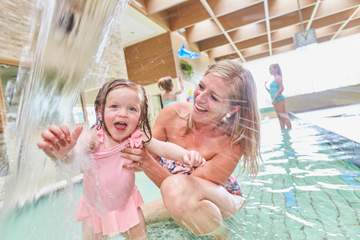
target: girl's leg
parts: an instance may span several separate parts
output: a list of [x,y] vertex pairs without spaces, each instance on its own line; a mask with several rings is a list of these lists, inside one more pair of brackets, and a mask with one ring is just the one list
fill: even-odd
[[101,234],[93,234],[92,227],[85,223],[83,223],[82,228],[82,232],[83,236],[82,239],[85,240],[101,240],[103,239]]
[[291,129],[291,122],[289,116],[289,115],[286,111],[285,104],[285,100],[284,100],[275,104],[274,107],[277,113],[280,123],[281,129],[285,129],[285,127],[289,129]]
[[223,218],[228,217],[235,213],[242,205],[244,203],[244,199],[240,197],[236,197],[229,193],[223,187],[203,179],[197,177],[178,174],[169,177],[164,180],[161,186],[161,191],[164,203],[174,220],[183,225],[195,234],[198,235],[212,235],[216,237],[216,239],[227,239],[223,226]]
[[146,203],[142,206],[142,208],[146,224],[147,223],[152,223],[167,220],[169,220],[171,217],[169,212],[165,207],[161,198],[158,200],[152,202]]
[[287,129],[291,129],[292,127],[289,114],[288,113],[286,110],[286,102],[285,100],[280,102],[279,103],[279,112],[280,110],[282,117],[283,115],[283,120],[284,124]]
[[276,107],[276,103],[274,106],[274,108],[276,112],[277,117],[281,128],[282,129],[286,128],[285,127],[285,125],[282,119],[281,114],[282,113],[279,113]]
[[140,208],[138,208],[138,213],[140,221],[139,224],[138,224],[130,229],[127,233],[127,239],[134,240],[146,240],[147,238],[146,224],[145,223],[144,216]]

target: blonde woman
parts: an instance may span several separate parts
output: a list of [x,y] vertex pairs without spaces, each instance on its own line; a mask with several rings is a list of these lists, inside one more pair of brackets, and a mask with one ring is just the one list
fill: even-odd
[[186,103],[180,103],[174,104],[162,110],[159,115],[153,129],[153,136],[161,140],[175,143],[185,148],[198,151],[207,160],[203,166],[193,169],[186,169],[169,160],[155,158],[146,151],[137,149],[125,149],[121,156],[134,161],[126,167],[141,170],[161,189],[162,201],[143,206],[145,216],[160,214],[169,215],[178,223],[184,226],[197,235],[211,235],[218,239],[228,239],[227,234],[223,226],[223,219],[231,216],[245,203],[235,178],[230,176],[239,163],[253,175],[257,174],[260,142],[260,128],[255,85],[251,73],[234,61],[226,60],[211,65],[194,91],[194,104]]

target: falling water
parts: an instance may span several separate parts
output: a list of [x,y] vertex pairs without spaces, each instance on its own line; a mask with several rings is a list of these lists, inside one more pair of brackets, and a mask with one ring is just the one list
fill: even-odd
[[52,124],[66,123],[72,125],[72,109],[78,99],[79,94],[85,83],[91,68],[97,63],[96,58],[101,54],[114,18],[119,16],[127,5],[128,0],[38,0],[36,6],[32,20],[32,28],[29,45],[25,47],[20,64],[17,82],[24,85],[17,119],[15,156],[10,166],[10,174],[6,189],[6,197],[4,203],[7,209],[21,205],[25,202],[34,199],[39,191],[54,181],[55,170],[54,163],[50,161],[37,149],[36,144],[39,140],[41,130]]

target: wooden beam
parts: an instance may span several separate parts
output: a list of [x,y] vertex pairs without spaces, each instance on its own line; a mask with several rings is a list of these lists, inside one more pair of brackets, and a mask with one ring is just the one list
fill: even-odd
[[267,42],[267,35],[265,34],[263,35],[252,39],[244,40],[246,41],[237,42],[236,45],[239,49],[243,49],[251,47],[257,45],[263,44]]
[[222,25],[226,31],[229,31],[239,27],[242,26],[252,23],[256,22],[261,21],[265,18],[263,3],[261,1],[261,3],[251,6],[223,16],[219,17],[219,20]]
[[0,64],[5,64],[14,66],[18,66],[19,64],[19,60],[17,59],[0,59]]
[[272,46],[274,47],[272,48],[277,48],[282,47],[286,45],[293,44],[293,38],[291,37],[292,38],[287,38],[282,40],[273,42]]
[[212,50],[208,51],[208,54],[210,58],[215,58],[231,54],[236,53],[233,48],[230,44],[226,44],[228,45],[225,45],[211,49]]
[[175,31],[179,29],[188,27],[193,25],[196,23],[210,18],[209,14],[200,2],[199,0],[189,0],[184,3],[174,7],[168,10],[167,13],[168,14],[167,19],[168,19],[171,31]]
[[277,41],[289,38],[291,38],[298,32],[303,31],[303,29],[301,26],[301,24],[296,24],[298,25],[291,25],[277,30],[272,32],[271,34],[272,38],[272,42]]
[[[269,18],[273,18],[285,15],[294,12],[294,11],[298,11],[299,7],[298,8],[297,0],[269,0]],[[300,8],[302,9],[310,6],[314,4],[316,0],[299,0]]]
[[[280,29],[280,28],[295,24],[298,24],[299,20],[300,22],[299,16],[299,12],[297,11],[293,11],[295,12],[278,17],[274,18],[270,20],[270,25],[272,30]],[[304,19],[302,20],[306,21],[309,19],[313,11],[314,6],[312,5],[310,6],[305,8],[300,11],[302,12]]]
[[214,14],[218,17],[227,14],[237,11],[241,9],[249,7],[262,2],[264,0],[208,0],[209,5],[210,5],[213,10]]
[[353,18],[355,15],[356,17],[357,12],[360,10],[360,4],[355,10],[349,17],[341,26],[337,31],[332,37],[331,40],[334,40],[341,32],[346,26]]
[[130,2],[130,7],[131,7],[136,10],[140,13],[162,27],[166,30],[168,31],[170,30],[169,23],[166,18],[167,18],[167,13],[164,13],[162,12],[150,15],[147,12],[145,6],[143,6],[135,1],[131,1],[133,2]]
[[146,0],[145,4],[148,13],[151,14],[157,13],[175,6],[185,2],[189,0],[170,0],[172,1],[166,0]]
[[264,10],[265,14],[266,28],[267,32],[268,46],[269,49],[268,49],[270,57],[272,54],[272,48],[271,31],[269,17],[269,9],[268,0],[264,0]]
[[316,29],[316,34],[317,38],[321,38],[325,36],[329,36],[335,34],[340,27],[341,27],[342,23],[337,23],[339,24],[335,24],[320,28]]
[[268,48],[267,44],[262,44],[264,45],[259,45],[255,46],[242,50],[242,54],[246,57],[252,56],[253,55],[257,55],[263,53],[270,53],[268,52]]
[[322,17],[335,14],[335,13],[342,12],[345,10],[353,9],[357,7],[359,4],[359,0],[346,0],[338,1],[340,0],[335,1],[327,0],[328,1],[323,1],[318,11],[317,16],[318,17]]
[[346,25],[345,29],[349,29],[355,27],[360,26],[360,18],[357,18],[352,20]]
[[317,0],[316,4],[314,8],[311,16],[309,21],[308,22],[306,27],[306,31],[308,31],[311,27],[313,21],[319,8],[321,0]]
[[223,33],[222,32],[217,25],[212,19],[208,19],[208,20],[203,21],[192,26],[187,29],[186,30],[186,37],[189,42],[197,42],[206,39],[216,36],[220,35]]
[[200,0],[200,1],[204,7],[207,11],[208,13],[218,26],[221,30],[226,38],[229,42],[230,44],[238,55],[242,62],[245,62],[245,59],[237,47],[234,43],[232,39],[231,39],[229,35],[225,30],[221,23],[219,22],[218,18],[217,18],[209,5],[206,0]]
[[216,56],[215,61],[218,61],[226,59],[239,59],[239,58],[238,54],[234,53],[233,54],[225,55],[226,56],[217,57]]
[[346,21],[346,20],[353,12],[353,10],[349,9],[351,10],[346,10],[332,15],[320,18],[314,20],[312,25],[314,29],[315,28],[318,28],[330,25],[339,23],[340,22]]
[[237,42],[242,41],[266,34],[266,24],[264,20],[263,22],[259,22],[245,25],[233,31],[229,32],[230,37],[232,38],[234,42]]
[[228,42],[225,36],[224,35],[220,35],[204,40],[200,41],[197,43],[199,47],[199,50],[202,51],[208,50],[212,48],[227,44]]
[[250,56],[247,57],[248,61],[250,61],[261,58],[268,57],[269,55],[269,53],[267,52],[263,52],[265,53],[262,53]]

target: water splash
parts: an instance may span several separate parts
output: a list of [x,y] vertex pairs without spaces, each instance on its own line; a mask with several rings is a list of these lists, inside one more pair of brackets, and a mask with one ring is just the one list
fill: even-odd
[[20,102],[16,130],[16,144],[13,161],[11,163],[9,180],[6,189],[12,190],[7,192],[4,202],[7,208],[12,208],[34,198],[38,191],[56,180],[55,167],[35,146],[39,139],[40,131],[51,124],[72,123],[72,109],[78,99],[80,91],[84,86],[85,82],[95,60],[99,60],[112,24],[114,17],[118,17],[128,4],[128,0],[37,0],[31,26],[30,43],[25,47],[21,58],[17,82],[24,86]]

